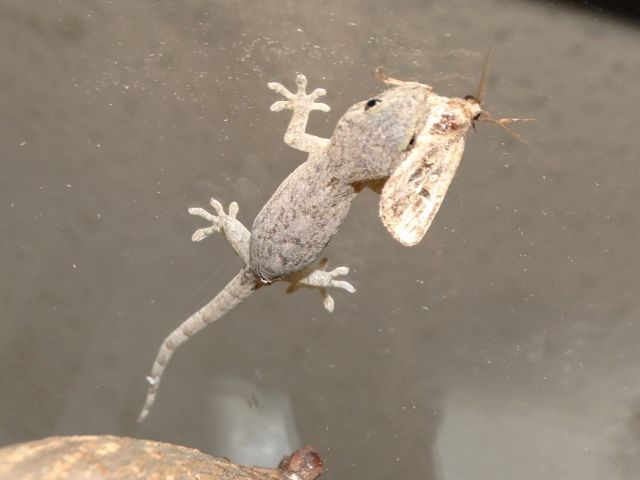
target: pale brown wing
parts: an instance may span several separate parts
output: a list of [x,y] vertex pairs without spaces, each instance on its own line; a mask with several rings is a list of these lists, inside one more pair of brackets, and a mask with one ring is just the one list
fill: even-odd
[[380,202],[380,216],[384,224],[394,238],[406,246],[413,246],[421,240],[429,227],[439,208],[459,164],[464,148],[464,136],[462,135],[447,142],[433,143],[423,148],[416,148],[389,178],[382,191]]

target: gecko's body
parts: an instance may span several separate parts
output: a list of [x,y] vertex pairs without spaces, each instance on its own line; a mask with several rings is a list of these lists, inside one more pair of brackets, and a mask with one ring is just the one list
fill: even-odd
[[[342,223],[356,194],[365,186],[375,187],[374,183],[388,177],[406,157],[410,140],[426,121],[429,106],[428,99],[432,89],[417,83],[408,83],[401,87],[386,91],[368,102],[376,102],[367,108],[367,101],[352,106],[339,121],[330,140],[315,137],[304,133],[308,116],[298,120],[295,114],[284,141],[291,146],[310,153],[308,160],[294,171],[279,187],[257,216],[253,225],[249,268],[259,277],[271,281],[299,271],[316,260]],[[297,77],[301,91],[295,97],[278,84],[270,84],[279,92],[292,97],[290,102],[279,102],[271,108],[280,109],[284,103],[292,104],[295,113],[296,101],[304,94],[305,77]],[[309,104],[317,109],[320,104]]]
[[[331,286],[356,291],[349,283],[333,279],[348,272],[344,267],[331,271],[313,270],[310,266],[320,255],[343,221],[354,198],[366,186],[385,197],[385,181],[393,186],[392,196],[387,201],[385,223],[394,236],[404,244],[414,244],[414,234],[407,243],[390,228],[394,221],[407,223],[406,209],[414,208],[417,201],[432,203],[426,217],[413,219],[422,223],[422,236],[435,214],[462,154],[465,132],[481,112],[479,102],[462,99],[451,99],[433,94],[431,87],[418,83],[397,81],[379,74],[379,78],[396,86],[371,99],[353,105],[339,121],[331,139],[324,139],[305,133],[310,110],[329,111],[329,106],[313,102],[326,91],[318,89],[309,95],[305,95],[306,79],[302,74],[297,77],[298,92],[293,94],[278,83],[268,85],[289,100],[275,103],[270,109],[277,111],[285,108],[293,110],[293,116],[285,136],[285,142],[292,147],[310,153],[307,161],[296,169],[279,187],[255,219],[251,233],[235,218],[238,208],[233,202],[227,216],[218,202],[212,199],[217,217],[200,208],[191,208],[190,213],[209,219],[214,225],[194,233],[193,240],[201,240],[215,231],[222,233],[245,263],[240,273],[208,304],[195,313],[165,339],[149,376],[150,387],[145,405],[139,417],[140,422],[146,417],[154,401],[163,371],[175,349],[195,333],[231,310],[258,288],[276,281],[288,281],[293,289],[301,287],[317,288],[322,292],[325,308],[333,311],[333,301],[324,288]],[[415,192],[416,198],[406,199],[395,180],[400,165],[415,164],[415,172],[404,172],[404,181],[410,186],[419,176],[422,182],[445,182],[444,191],[441,185],[429,191],[422,187]],[[400,235],[407,230],[407,226],[399,225]]]

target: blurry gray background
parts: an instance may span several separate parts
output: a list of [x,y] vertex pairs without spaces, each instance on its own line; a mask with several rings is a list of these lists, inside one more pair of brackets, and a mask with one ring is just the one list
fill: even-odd
[[[0,445],[64,434],[115,434],[163,440],[249,463],[270,464],[302,443],[315,446],[326,463],[325,478],[564,479],[640,478],[640,214],[638,110],[640,103],[640,32],[636,26],[598,14],[545,3],[457,0],[332,1],[122,0],[112,2],[4,0],[0,14]],[[219,291],[237,272],[242,264],[220,235],[193,244],[190,234],[207,223],[186,213],[189,206],[207,206],[210,197],[240,203],[239,219],[248,226],[281,181],[306,157],[281,141],[291,112],[271,113],[268,106],[280,98],[265,85],[275,80],[292,89],[297,72],[306,74],[310,88],[325,87],[331,113],[313,112],[308,131],[327,138],[346,108],[385,89],[369,72],[381,64],[392,77],[429,83],[443,96],[475,94],[485,54],[494,45],[485,108],[497,116],[536,117],[539,122],[514,125],[538,150],[537,154],[497,127],[481,123],[468,137],[466,151],[441,210],[421,244],[407,249],[392,239],[378,218],[377,195],[364,191],[326,252],[331,268],[345,264],[358,293],[332,292],[337,308],[329,315],[315,290],[285,295],[285,284],[264,289],[179,349],[167,370],[155,407],[144,425],[135,422],[147,389],[145,378],[164,336]]]

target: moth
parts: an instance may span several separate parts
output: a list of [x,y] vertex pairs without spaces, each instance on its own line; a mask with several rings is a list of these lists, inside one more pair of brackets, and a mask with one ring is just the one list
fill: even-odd
[[[499,119],[482,109],[482,97],[485,93],[490,51],[486,59],[478,92],[475,96],[469,95],[462,99],[445,97],[432,93],[427,100],[430,106],[428,118],[424,127],[415,138],[415,144],[410,154],[400,165],[387,180],[382,190],[379,208],[379,213],[383,223],[395,239],[406,246],[412,246],[418,243],[424,236],[440,207],[459,164],[464,150],[466,134],[470,126],[475,129],[475,121],[494,123],[507,131],[521,141],[533,148],[531,145],[505,124],[516,121],[531,121],[535,119],[519,119],[513,118]],[[373,73],[379,80],[392,85],[402,85],[406,82],[387,77],[380,68]]]

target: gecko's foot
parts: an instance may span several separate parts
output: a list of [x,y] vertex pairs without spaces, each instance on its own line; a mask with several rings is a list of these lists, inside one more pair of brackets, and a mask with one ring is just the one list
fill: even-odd
[[339,267],[327,273],[326,268],[328,264],[328,260],[324,257],[320,262],[319,269],[315,269],[308,267],[296,273],[284,278],[283,281],[290,283],[286,293],[291,293],[302,287],[309,288],[315,288],[319,290],[323,298],[323,304],[328,311],[332,312],[334,308],[334,301],[330,295],[326,292],[326,287],[332,287],[341,288],[353,294],[356,290],[350,283],[340,280],[335,280],[335,277],[345,275],[350,271],[347,267]]
[[210,221],[213,226],[197,230],[192,237],[192,241],[201,241],[210,235],[214,232],[220,232],[231,244],[234,250],[243,260],[247,265],[249,260],[249,246],[251,237],[250,233],[236,218],[239,208],[236,202],[231,203],[229,207],[229,215],[225,214],[223,207],[218,201],[212,198],[210,202],[213,207],[216,211],[217,215],[213,215],[204,209],[195,207],[188,210],[190,214],[200,216]]
[[192,241],[201,241],[210,235],[214,232],[221,232],[224,225],[225,216],[235,219],[239,208],[236,202],[231,203],[229,207],[229,215],[226,215],[222,206],[218,201],[212,198],[210,202],[216,211],[217,215],[213,215],[204,209],[197,207],[189,208],[188,210],[190,214],[200,216],[210,221],[213,225],[209,227],[197,230],[192,237]]
[[310,112],[312,110],[320,110],[326,112],[330,110],[329,106],[323,103],[315,103],[316,99],[326,94],[326,90],[320,88],[316,89],[309,95],[306,94],[307,79],[304,75],[299,74],[296,79],[298,89],[296,94],[291,92],[281,84],[274,82],[269,83],[268,87],[284,96],[289,101],[280,101],[276,102],[270,107],[271,111],[279,111],[285,109],[290,109],[296,111]]

